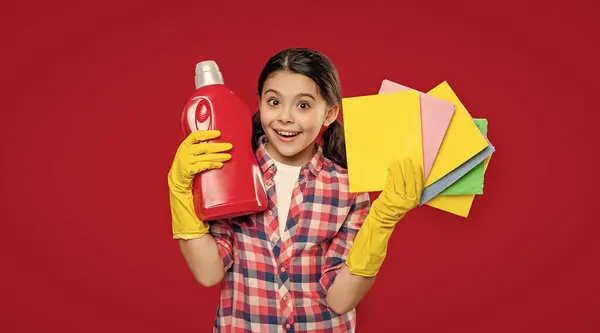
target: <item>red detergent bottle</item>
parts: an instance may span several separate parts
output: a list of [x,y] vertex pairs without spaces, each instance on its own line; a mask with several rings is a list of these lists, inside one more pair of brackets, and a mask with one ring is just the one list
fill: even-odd
[[188,100],[182,113],[181,120],[185,136],[196,130],[217,130],[221,131],[221,136],[211,142],[229,142],[234,146],[229,152],[233,157],[220,169],[208,170],[200,173],[195,176],[192,189],[196,214],[201,220],[206,221],[232,218],[263,211],[267,208],[268,202],[263,177],[251,145],[252,129],[252,115],[247,105],[224,84],[223,76],[215,61],[207,60],[198,63],[196,67],[195,85],[197,89]]

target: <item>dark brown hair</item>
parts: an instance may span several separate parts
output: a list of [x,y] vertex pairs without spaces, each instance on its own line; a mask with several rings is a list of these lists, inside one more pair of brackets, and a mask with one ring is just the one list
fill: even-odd
[[[328,57],[316,51],[304,48],[293,48],[279,52],[268,60],[261,73],[258,80],[258,92],[259,100],[262,95],[264,84],[268,77],[274,73],[281,70],[285,70],[306,76],[313,80],[317,85],[320,94],[330,107],[341,103],[341,90],[337,71]],[[322,146],[324,156],[343,168],[347,168],[344,131],[343,126],[340,121],[336,119],[322,134],[323,143]],[[261,124],[259,112],[256,112],[253,116],[253,125],[252,146],[255,151],[258,146],[258,139],[265,134]]]

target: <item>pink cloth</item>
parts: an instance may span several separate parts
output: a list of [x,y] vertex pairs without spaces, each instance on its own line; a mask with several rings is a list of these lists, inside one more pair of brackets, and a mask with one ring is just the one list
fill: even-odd
[[[426,94],[419,91],[420,95],[421,118],[422,124],[422,139],[424,163],[424,179],[426,180],[430,172],[436,158],[442,142],[456,108],[454,104]],[[395,92],[407,90],[416,90],[402,85],[389,80],[383,80],[378,94]]]

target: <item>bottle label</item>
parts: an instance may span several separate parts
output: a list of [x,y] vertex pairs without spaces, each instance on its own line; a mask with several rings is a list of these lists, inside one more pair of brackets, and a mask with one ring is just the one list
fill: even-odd
[[208,130],[212,129],[212,105],[210,101],[204,97],[198,96],[195,101],[191,103],[186,113],[187,122],[189,125],[191,131],[202,130]]

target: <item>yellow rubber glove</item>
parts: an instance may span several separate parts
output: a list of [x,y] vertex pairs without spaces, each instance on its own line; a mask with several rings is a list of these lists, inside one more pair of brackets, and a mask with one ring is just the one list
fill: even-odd
[[177,239],[191,239],[201,237],[209,232],[209,225],[198,218],[195,212],[192,190],[193,179],[196,174],[211,169],[221,168],[224,162],[231,159],[231,155],[225,152],[232,148],[231,143],[210,143],[206,141],[220,137],[221,132],[213,130],[209,131],[199,130],[190,134],[179,146],[168,175],[168,183],[170,195],[170,206],[172,218],[172,225],[173,237]]
[[376,276],[386,256],[389,239],[397,222],[403,218],[408,211],[418,206],[424,185],[422,168],[415,165],[408,157],[402,162],[397,160],[392,162],[389,167],[386,186],[380,195],[373,203],[368,214],[355,239],[347,257],[346,264],[352,274],[368,277]]

